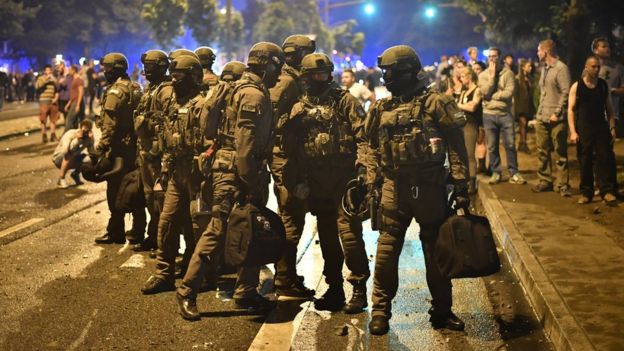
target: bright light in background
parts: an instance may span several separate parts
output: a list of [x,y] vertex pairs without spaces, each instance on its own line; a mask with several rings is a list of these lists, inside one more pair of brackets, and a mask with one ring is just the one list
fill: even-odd
[[81,57],[79,60],[79,64],[81,65],[85,65],[84,64],[86,60],[86,59],[85,57]]
[[435,17],[436,15],[436,9],[433,7],[427,7],[424,13],[425,17],[430,18],[430,19]]
[[228,10],[224,7],[225,8],[221,8],[220,11],[221,14],[225,15],[227,11]]
[[489,49],[485,49],[482,51],[483,55],[483,56],[488,57],[489,55]]
[[372,3],[368,3],[364,6],[364,10],[365,14],[370,15],[371,15],[375,13],[375,7]]

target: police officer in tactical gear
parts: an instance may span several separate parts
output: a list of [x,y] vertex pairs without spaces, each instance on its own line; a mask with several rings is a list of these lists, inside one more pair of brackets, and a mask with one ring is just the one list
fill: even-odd
[[[253,45],[248,56],[248,69],[239,80],[231,88],[231,94],[227,94],[225,114],[220,120],[217,130],[217,148],[212,165],[213,197],[212,220],[198,242],[190,264],[181,286],[177,290],[176,299],[180,313],[184,319],[195,320],[200,318],[196,304],[196,298],[206,268],[217,263],[215,256],[219,252],[227,227],[227,219],[234,203],[238,201],[249,201],[261,207],[267,202],[269,178],[266,167],[272,142],[271,135],[273,127],[271,102],[267,88],[275,86],[284,59],[282,49],[273,43],[263,42]],[[274,303],[259,295],[257,291],[260,267],[239,267],[234,296],[234,301],[237,308],[242,308],[254,313],[264,313],[274,307]]]
[[203,71],[203,84],[208,88],[216,85],[219,81],[219,77],[213,72],[212,67],[216,58],[215,52],[212,48],[205,46],[196,48],[194,52],[199,58]]
[[[283,145],[288,162],[294,163],[299,168],[297,183],[305,185],[310,190],[307,199],[308,208],[317,218],[318,233],[324,260],[324,274],[330,289],[314,303],[317,309],[335,311],[342,309],[348,313],[360,313],[367,305],[366,282],[370,275],[365,247],[362,235],[362,218],[346,214],[341,203],[347,184],[356,174],[357,154],[358,144],[364,142],[364,128],[365,112],[356,98],[344,90],[331,87],[333,64],[327,54],[313,53],[303,57],[301,68],[305,93],[298,103],[294,105],[290,117],[283,126]],[[353,295],[346,307],[343,285],[342,266],[345,261],[351,273],[347,279],[353,286]],[[297,237],[292,240],[296,243]]]
[[307,190],[304,184],[297,184],[297,169],[287,159],[284,153],[282,141],[283,132],[281,127],[288,118],[293,106],[304,93],[301,81],[301,62],[304,56],[315,51],[315,42],[304,35],[297,34],[289,36],[282,45],[286,61],[275,87],[270,90],[271,98],[275,108],[274,117],[276,121],[275,140],[272,154],[271,171],[274,182],[274,190],[278,203],[280,216],[285,226],[287,238],[283,257],[276,265],[275,287],[277,295],[302,298],[313,298],[315,291],[306,287],[301,278],[297,275],[296,264],[297,246],[303,231],[306,209],[304,200]]
[[[422,65],[416,53],[410,46],[401,45],[388,48],[378,59],[378,66],[382,69],[385,84],[393,97],[376,102],[369,112],[365,126],[366,136],[369,142],[362,150],[371,156],[367,158],[367,182],[372,188],[377,180],[376,176],[379,167],[382,175],[379,227],[380,231],[375,266],[372,317],[369,327],[371,334],[382,335],[388,333],[392,302],[398,287],[398,263],[407,228],[413,217],[418,222],[425,261],[427,282],[432,298],[432,306],[429,311],[432,327],[463,330],[465,324],[452,313],[452,287],[450,279],[442,276],[433,256],[433,247],[441,224],[447,216],[448,210],[446,185],[449,178],[454,186],[455,201],[458,207],[467,207],[469,203],[467,192],[467,155],[461,127],[462,115],[452,98],[434,91],[428,90],[424,82],[417,77]],[[447,156],[450,164],[450,170],[444,167]]]
[[220,80],[228,83],[232,83],[240,79],[242,75],[248,67],[243,62],[237,61],[230,61],[224,65],[220,78]]
[[156,182],[161,176],[161,152],[159,146],[159,134],[162,130],[163,115],[162,110],[162,100],[166,100],[173,92],[167,72],[169,61],[166,53],[160,50],[149,50],[141,56],[145,76],[149,84],[141,99],[134,113],[134,125],[138,138],[138,161],[146,204],[150,217],[147,232],[147,238],[141,243],[137,244],[132,248],[136,251],[140,251],[156,249],[157,245],[158,223],[160,215],[160,209],[154,194],[154,187]]
[[[168,180],[163,207],[158,227],[157,272],[149,278],[142,290],[143,294],[151,294],[175,289],[175,261],[179,244],[179,229],[192,233],[188,226],[191,222],[190,207],[191,201],[198,192],[203,176],[196,165],[196,155],[205,150],[205,137],[200,125],[201,115],[204,108],[205,96],[201,93],[202,73],[200,62],[191,55],[182,55],[173,59],[169,67],[174,94],[173,100],[165,112],[166,118],[163,125],[162,140],[163,157],[162,162],[162,173],[167,175]],[[187,265],[195,246],[195,239],[193,235],[184,235],[187,248],[182,265]]]
[[135,164],[137,141],[133,126],[133,112],[137,105],[141,95],[140,86],[131,82],[127,74],[128,62],[125,56],[120,53],[109,53],[102,58],[101,63],[104,68],[104,75],[109,86],[101,103],[102,108],[101,115],[98,119],[101,126],[102,134],[93,159],[104,157],[113,160],[117,157],[123,158],[124,164],[123,171],[107,179],[107,199],[109,210],[111,214],[107,227],[107,232],[102,236],[95,239],[96,243],[104,244],[115,243],[125,243],[125,234],[132,245],[143,241],[146,219],[145,208],[137,208],[133,210],[133,223],[132,228],[128,233],[124,233],[124,213],[115,209],[115,201],[124,175],[133,169]]

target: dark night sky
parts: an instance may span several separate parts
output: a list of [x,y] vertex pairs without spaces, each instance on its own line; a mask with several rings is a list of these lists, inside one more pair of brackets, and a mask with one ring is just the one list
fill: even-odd
[[[365,32],[366,38],[363,60],[366,65],[374,64],[377,56],[386,48],[393,45],[404,44],[410,45],[416,49],[425,65],[439,59],[441,54],[463,54],[468,46],[478,46],[480,50],[485,49],[486,44],[482,33],[475,33],[473,29],[481,20],[477,17],[468,15],[462,9],[452,8],[438,8],[434,18],[426,18],[424,14],[425,5],[422,1],[406,0],[374,0],[375,12],[372,16],[365,14],[363,4],[338,8],[330,10],[330,24],[336,24],[349,19],[356,19],[359,24],[355,30]],[[234,7],[241,9],[246,5],[246,0],[233,0]],[[330,0],[330,3],[339,3],[347,0]],[[429,4],[437,2],[430,0]]]

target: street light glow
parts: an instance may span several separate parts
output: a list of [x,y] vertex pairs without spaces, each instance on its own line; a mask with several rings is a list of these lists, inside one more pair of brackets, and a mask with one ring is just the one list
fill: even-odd
[[425,10],[424,15],[425,13],[425,17],[430,18],[430,19],[435,17],[436,13],[436,9],[433,7],[427,7]]
[[367,15],[371,15],[374,14],[375,10],[375,8],[373,4],[369,3],[364,6],[364,11]]

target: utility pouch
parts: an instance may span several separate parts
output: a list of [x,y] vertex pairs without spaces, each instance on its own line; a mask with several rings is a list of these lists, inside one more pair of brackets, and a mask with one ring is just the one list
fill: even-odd
[[215,155],[215,159],[212,165],[212,170],[224,172],[232,172],[236,170],[236,152],[232,150],[218,150]]

